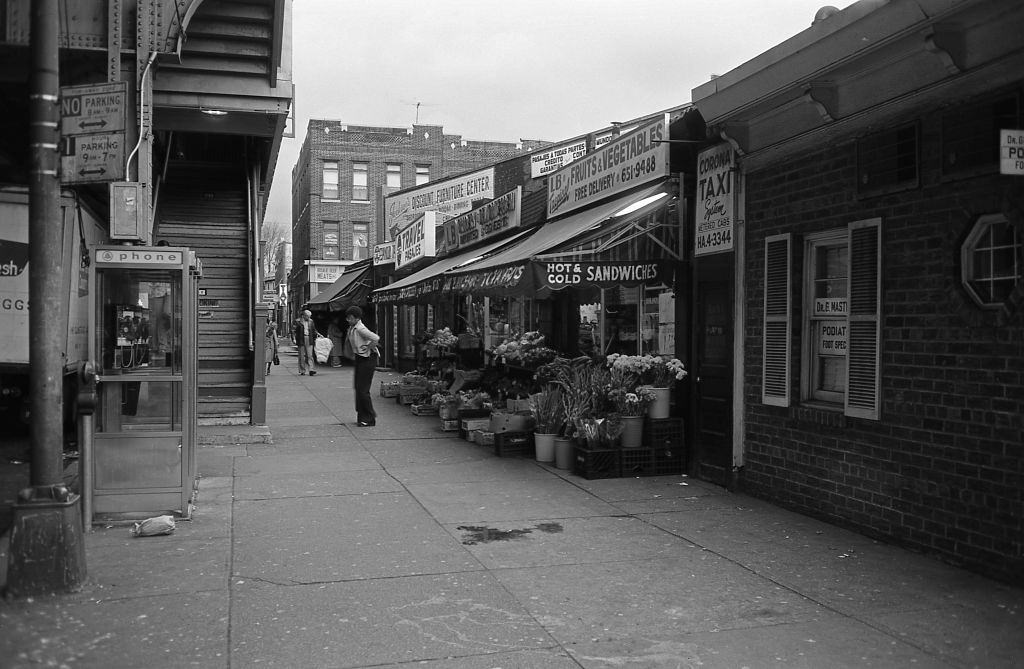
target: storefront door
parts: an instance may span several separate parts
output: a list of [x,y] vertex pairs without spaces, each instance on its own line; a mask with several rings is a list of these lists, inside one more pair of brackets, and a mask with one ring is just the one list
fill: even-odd
[[724,282],[698,282],[696,312],[695,409],[695,453],[698,478],[727,486],[731,477],[732,441],[732,312],[729,283]]

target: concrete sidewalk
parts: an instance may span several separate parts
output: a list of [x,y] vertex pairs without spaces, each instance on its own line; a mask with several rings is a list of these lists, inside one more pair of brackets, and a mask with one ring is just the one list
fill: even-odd
[[294,355],[285,355],[268,379],[270,441],[204,445],[199,453],[200,483],[196,514],[169,536],[136,539],[122,526],[99,528],[86,536],[89,578],[81,593],[0,604],[0,666],[7,667],[363,667],[494,668],[799,667],[1018,667],[1024,654],[1024,592],[725,490],[680,476],[589,481],[531,460],[497,458],[489,450],[439,431],[437,417],[415,417],[393,400],[376,399],[380,419],[373,429],[354,426],[351,368],[319,368],[316,377],[298,376]]

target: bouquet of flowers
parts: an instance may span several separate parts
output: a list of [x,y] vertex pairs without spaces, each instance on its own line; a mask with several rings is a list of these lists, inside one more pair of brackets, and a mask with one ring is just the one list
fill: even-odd
[[458,338],[451,332],[450,328],[446,327],[441,329],[436,330],[433,336],[428,339],[426,343],[430,345],[441,347],[454,347],[458,342]]
[[624,374],[635,376],[641,382],[657,387],[668,387],[675,381],[681,380],[688,375],[682,362],[676,358],[666,355],[632,355],[610,354],[607,359],[607,365],[612,369]]
[[617,388],[612,388],[609,394],[610,399],[618,413],[623,416],[643,416],[647,408],[658,397],[650,387],[642,386],[635,389]]
[[488,350],[492,355],[508,364],[531,366],[548,362],[558,354],[553,350],[544,346],[545,336],[536,330],[517,337],[510,337]]

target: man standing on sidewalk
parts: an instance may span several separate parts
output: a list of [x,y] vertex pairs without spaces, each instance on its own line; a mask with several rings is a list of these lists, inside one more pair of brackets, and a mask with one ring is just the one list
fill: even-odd
[[370,393],[373,375],[379,359],[378,348],[379,336],[371,331],[361,321],[362,311],[357,305],[346,309],[346,321],[350,324],[345,344],[345,355],[354,361],[355,406],[358,426],[375,426],[376,416]]
[[314,324],[311,319],[311,312],[304,309],[295,324],[294,333],[295,342],[298,350],[299,373],[304,376],[308,371],[310,376],[316,375],[316,371],[312,368],[315,364],[314,345],[318,334]]

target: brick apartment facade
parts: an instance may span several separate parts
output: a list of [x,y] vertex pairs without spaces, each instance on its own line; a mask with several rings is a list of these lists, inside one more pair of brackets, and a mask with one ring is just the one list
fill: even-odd
[[467,141],[459,135],[445,133],[441,125],[414,125],[410,128],[359,126],[345,124],[338,121],[314,119],[309,122],[305,139],[292,172],[292,270],[288,278],[293,320],[302,305],[331,283],[347,266],[371,254],[374,244],[384,239],[383,220],[380,209],[383,196],[388,193],[494,164],[544,146],[546,142]]

